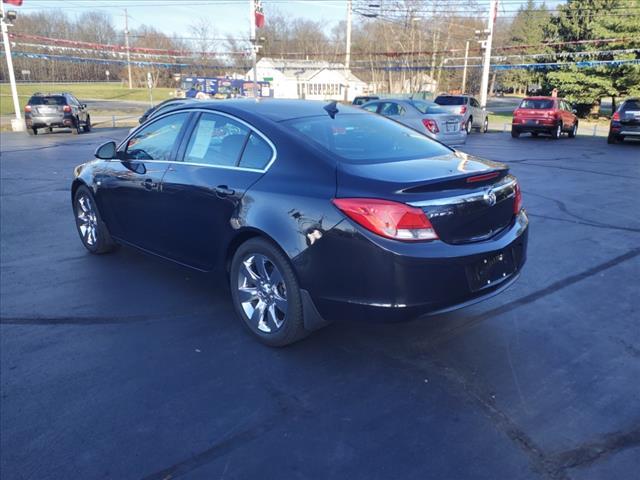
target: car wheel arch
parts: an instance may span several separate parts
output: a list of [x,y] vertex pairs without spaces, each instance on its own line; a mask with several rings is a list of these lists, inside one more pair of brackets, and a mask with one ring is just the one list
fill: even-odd
[[240,246],[249,240],[255,238],[261,238],[271,243],[283,252],[286,257],[290,259],[290,255],[286,252],[278,242],[264,231],[252,227],[248,227],[239,231],[232,239],[229,243],[226,248],[224,259],[224,268],[227,275],[229,274],[233,257]]

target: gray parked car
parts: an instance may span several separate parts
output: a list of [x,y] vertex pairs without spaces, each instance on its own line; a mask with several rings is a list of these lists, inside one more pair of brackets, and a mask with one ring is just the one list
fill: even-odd
[[461,114],[464,118],[464,123],[467,133],[471,133],[472,129],[476,129],[484,133],[488,131],[488,116],[485,110],[481,107],[479,102],[474,97],[467,95],[440,95],[435,98],[434,102],[452,113]]
[[388,99],[384,98],[361,105],[363,109],[389,117],[447,145],[458,145],[466,142],[467,133],[463,127],[463,115],[453,114],[434,103],[421,100],[403,99]]
[[35,93],[30,99],[25,107],[25,122],[28,134],[35,135],[38,133],[38,129],[45,128],[50,132],[55,128],[70,128],[72,133],[89,132],[91,129],[91,119],[86,104],[82,104],[71,94],[66,92],[45,94],[41,93]]

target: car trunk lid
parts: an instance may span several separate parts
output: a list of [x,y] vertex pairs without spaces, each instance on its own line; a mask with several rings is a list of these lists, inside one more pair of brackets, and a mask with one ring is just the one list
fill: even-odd
[[454,152],[450,154],[429,158],[366,164],[340,164],[338,170],[337,197],[377,198],[402,202],[421,208],[430,220],[441,241],[453,244],[470,243],[490,238],[509,225],[513,218],[516,184],[515,178],[508,174],[508,167],[502,164],[481,159],[459,152]]

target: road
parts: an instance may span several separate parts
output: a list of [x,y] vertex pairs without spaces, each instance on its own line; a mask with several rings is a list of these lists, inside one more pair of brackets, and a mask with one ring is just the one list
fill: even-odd
[[601,137],[512,139],[506,134],[470,135],[464,151],[507,162],[523,184],[524,201],[531,218],[529,258],[519,281],[506,293],[465,310],[399,325],[335,323],[287,349],[269,349],[250,338],[233,314],[224,280],[193,272],[126,248],[105,257],[86,254],[73,227],[69,189],[73,166],[90,157],[96,145],[110,138],[122,138],[126,130],[101,129],[78,136],[60,133],[35,137],[2,132],[0,203],[0,373],[1,401],[0,475],[4,480],[77,478],[150,479],[184,478],[383,479],[627,479],[640,469],[640,342],[638,280],[640,276],[640,219],[637,212],[640,177],[640,144],[607,145]]

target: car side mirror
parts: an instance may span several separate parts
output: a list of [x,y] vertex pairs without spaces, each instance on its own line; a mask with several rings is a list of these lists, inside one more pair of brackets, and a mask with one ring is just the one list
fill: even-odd
[[87,104],[83,104],[85,103],[81,104],[82,108],[86,108],[85,109],[87,108]]
[[573,108],[572,111],[573,114],[577,114],[577,109]]
[[103,144],[96,149],[94,156],[99,159],[107,160],[116,159],[116,144],[114,141],[110,141]]

